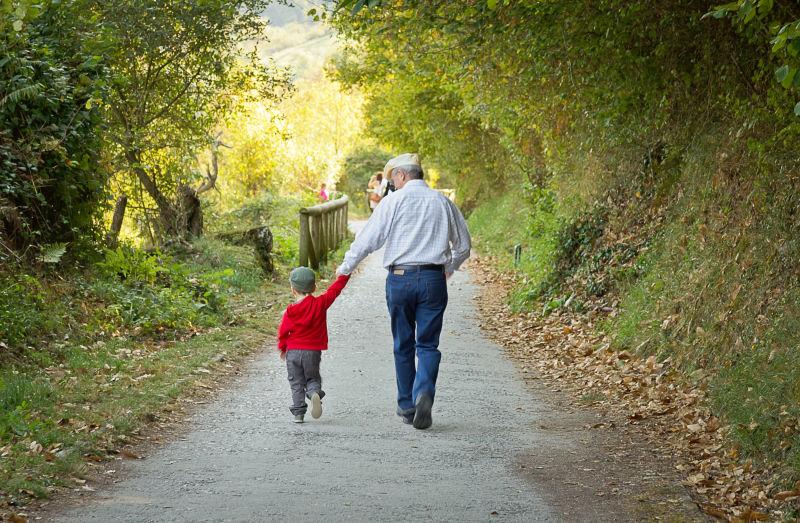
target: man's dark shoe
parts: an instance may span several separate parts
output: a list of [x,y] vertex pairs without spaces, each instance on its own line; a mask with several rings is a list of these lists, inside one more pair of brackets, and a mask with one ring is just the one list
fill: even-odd
[[410,425],[413,423],[414,415],[414,409],[403,410],[398,407],[397,411],[397,415],[401,417],[402,423]]
[[429,428],[432,424],[432,417],[431,412],[433,401],[429,395],[425,394],[420,394],[417,399],[415,407],[416,409],[412,423],[414,428],[422,430]]

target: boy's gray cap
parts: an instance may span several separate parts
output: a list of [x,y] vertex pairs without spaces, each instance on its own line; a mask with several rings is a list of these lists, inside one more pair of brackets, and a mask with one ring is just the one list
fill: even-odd
[[393,169],[406,166],[413,165],[420,166],[419,156],[414,153],[404,153],[388,161],[384,168],[383,174],[384,178],[388,177]]
[[303,266],[295,268],[291,271],[289,280],[292,287],[297,291],[301,293],[311,293],[315,287],[315,273],[309,268]]

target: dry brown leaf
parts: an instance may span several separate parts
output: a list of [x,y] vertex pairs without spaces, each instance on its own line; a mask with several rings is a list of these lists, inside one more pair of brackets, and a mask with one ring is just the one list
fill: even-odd
[[793,490],[789,491],[781,491],[777,493],[772,498],[780,501],[784,501],[798,496],[798,492],[797,492]]
[[129,459],[142,459],[142,457],[141,456],[136,454],[131,451],[126,449],[123,449],[118,453],[122,456]]
[[705,513],[713,517],[721,519],[728,519],[726,512],[717,507],[710,505],[700,505],[700,509]]

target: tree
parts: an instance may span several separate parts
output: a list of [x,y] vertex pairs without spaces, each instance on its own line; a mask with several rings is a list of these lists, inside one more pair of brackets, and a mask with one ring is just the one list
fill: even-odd
[[142,188],[147,199],[155,205],[158,215],[158,231],[161,236],[190,236],[197,232],[188,225],[193,222],[189,214],[200,212],[196,203],[197,191],[189,184],[202,175],[192,170],[198,150],[212,144],[211,136],[232,109],[252,92],[269,99],[278,98],[288,81],[285,74],[258,63],[254,52],[245,63],[240,53],[241,43],[261,36],[265,21],[258,15],[266,5],[266,0],[205,1],[185,0],[170,2],[154,0],[110,1],[93,4],[92,13],[102,27],[105,39],[97,44],[97,51],[103,53],[113,74],[104,103],[110,124],[106,135],[115,163],[119,169],[130,174],[128,185]]
[[93,95],[101,89],[107,71],[98,57],[86,52],[80,42],[94,37],[93,31],[76,27],[73,21],[80,17],[81,9],[77,2],[23,2],[3,2],[0,8],[0,259],[33,246],[59,242],[70,242],[96,233],[95,218],[104,198],[105,171],[99,165],[99,137],[100,115],[90,102]]
[[370,178],[377,173],[382,172],[387,160],[393,156],[389,151],[377,146],[364,144],[350,152],[345,158],[342,175],[338,184],[339,190],[348,194],[352,202],[361,203]]

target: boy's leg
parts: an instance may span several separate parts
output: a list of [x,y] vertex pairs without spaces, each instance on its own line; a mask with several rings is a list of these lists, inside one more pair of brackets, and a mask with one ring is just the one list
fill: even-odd
[[306,383],[306,395],[309,399],[315,393],[319,394],[322,399],[325,395],[321,388],[322,380],[320,372],[321,358],[321,351],[310,350],[296,352],[303,352],[303,370]]
[[293,404],[290,408],[291,413],[295,415],[306,413],[307,407],[305,400],[306,380],[303,367],[302,354],[307,351],[289,350],[286,354],[286,360],[288,375],[288,379],[291,387]]

